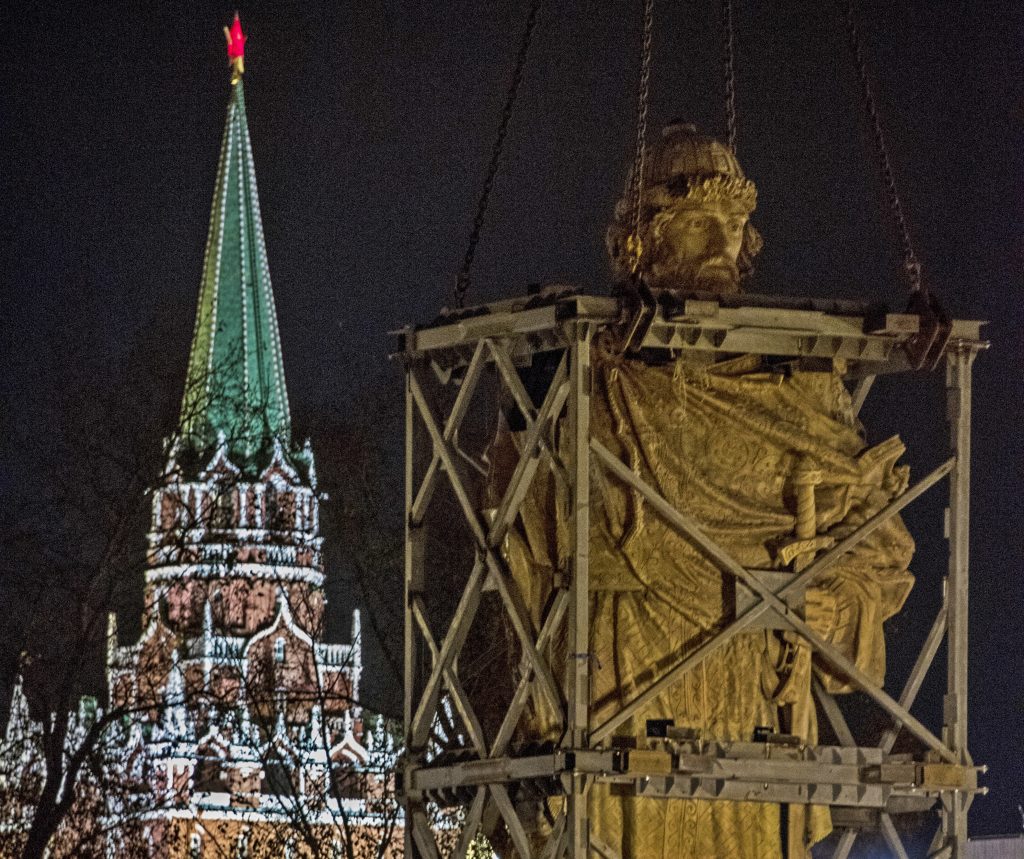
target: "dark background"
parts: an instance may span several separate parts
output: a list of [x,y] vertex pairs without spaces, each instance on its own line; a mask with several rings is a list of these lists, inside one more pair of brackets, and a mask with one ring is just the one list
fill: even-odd
[[[222,34],[233,7],[225,3],[15,3],[0,11],[0,216],[2,343],[0,370],[0,513],[9,525],[46,489],[47,474],[73,466],[74,451],[47,441],[78,420],[72,397],[84,384],[117,386],[155,366],[179,398],[191,333],[217,155],[229,89]],[[327,414],[354,421],[401,390],[387,363],[389,328],[432,318],[445,300],[462,257],[525,14],[524,2],[290,2],[241,4],[247,43],[246,99],[296,430],[313,432]],[[1014,2],[862,2],[861,9],[864,38],[900,189],[927,281],[956,316],[988,320],[993,348],[976,362],[972,562],[971,741],[975,760],[989,764],[991,794],[974,804],[972,833],[1016,832],[1024,793],[1024,675],[1021,658],[1022,424],[1022,163],[1024,6]],[[900,257],[836,4],[736,1],[739,157],[761,192],[755,221],[767,241],[753,288],[765,292],[903,301]],[[603,232],[632,155],[640,2],[599,2],[553,3],[543,12],[475,267],[471,303],[520,292],[529,282],[561,280],[606,290]],[[718,3],[657,3],[650,128],[681,115],[720,135],[724,127]],[[884,379],[862,413],[873,441],[900,431],[917,477],[944,457],[942,375]],[[919,543],[916,592],[889,630],[891,680],[902,683],[936,607],[944,569],[940,491],[906,518]],[[938,727],[944,658],[941,654],[921,698],[921,716]],[[395,686],[376,659],[365,680],[369,697],[393,707]],[[150,443],[172,429],[173,407],[138,423]],[[335,593],[339,635],[357,594]],[[398,444],[398,422],[376,428],[385,446]],[[397,491],[400,475],[386,473],[380,486]]]

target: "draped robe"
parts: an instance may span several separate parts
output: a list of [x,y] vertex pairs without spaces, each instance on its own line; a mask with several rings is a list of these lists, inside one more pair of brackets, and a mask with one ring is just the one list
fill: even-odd
[[[709,364],[685,357],[660,365],[621,356],[599,338],[592,351],[591,434],[746,568],[780,568],[782,547],[795,540],[796,509],[794,476],[800,468],[821,470],[822,481],[814,490],[816,534],[840,541],[907,488],[908,469],[896,464],[905,449],[897,436],[869,448],[861,437],[848,394],[838,370],[767,369],[755,355]],[[591,726],[597,726],[736,616],[734,581],[624,483],[594,467],[591,490],[590,565]],[[784,727],[814,744],[818,737],[811,691],[812,655],[792,634],[758,629],[735,636],[615,732],[642,739],[647,719],[666,718],[716,740],[751,740],[756,726]],[[698,859],[723,855],[739,859],[779,859],[783,854],[779,805],[754,802],[663,800],[615,796],[599,785],[589,795],[592,832],[626,859]],[[879,683],[886,669],[882,622],[900,610],[914,581],[908,569],[914,543],[899,517],[894,517],[812,582],[802,609],[807,623]],[[541,468],[504,546],[507,562],[538,628],[556,580],[568,570],[571,541],[567,492],[548,469]],[[491,448],[490,496],[499,498],[514,463],[519,436],[505,428]],[[799,832],[795,843],[811,845],[831,830],[827,807],[791,807],[789,827]],[[523,740],[559,740],[560,720],[535,696],[519,736]],[[814,657],[813,662],[826,689],[834,693],[851,691],[847,681]],[[567,661],[564,635],[546,653],[557,674]],[[540,844],[544,836],[545,814],[523,809]],[[568,425],[560,421],[558,449],[567,460]]]

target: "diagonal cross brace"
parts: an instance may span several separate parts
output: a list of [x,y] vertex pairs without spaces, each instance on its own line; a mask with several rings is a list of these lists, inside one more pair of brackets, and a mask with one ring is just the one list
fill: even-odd
[[[456,437],[480,379],[481,372],[484,366],[485,341],[481,340],[477,344],[451,410],[446,420],[442,436],[446,443],[451,444]],[[442,458],[435,449],[412,506],[410,513],[411,524],[417,525],[421,523],[432,497]],[[411,377],[413,371],[411,365],[408,370]]]
[[[443,466],[484,559],[489,574],[493,579],[498,562],[487,543],[483,525],[478,514],[471,501],[450,447],[438,429],[414,371],[410,368],[409,375],[410,389],[424,423],[432,438],[435,452]],[[444,659],[434,667],[426,692],[421,699],[421,705],[418,711],[421,717],[416,726],[422,734],[429,705],[436,693],[436,687],[444,670],[450,663],[461,646],[461,641],[456,642],[456,636],[466,634],[472,619],[469,613],[457,613],[455,622],[447,635],[441,651]],[[521,637],[529,638],[522,616],[515,617],[514,610],[510,610],[514,626]],[[498,581],[499,591],[507,602],[507,589]],[[470,590],[468,585],[462,596],[464,601]],[[551,679],[551,691],[554,692],[554,683]],[[483,586],[481,580],[476,587]]]
[[504,784],[496,783],[488,786],[490,792],[495,804],[504,820],[519,859],[531,859],[532,854],[528,837]]
[[[563,356],[539,411],[534,408],[505,350],[490,340],[480,340],[442,435],[449,445],[456,434],[478,380],[483,363],[483,345],[488,346],[503,379],[527,421],[527,432],[515,470],[488,532],[488,543],[493,547],[499,546],[516,516],[539,465],[538,454],[542,451],[557,474],[559,462],[545,438],[554,416],[559,414],[568,396],[567,357]],[[414,613],[435,659],[434,664],[413,723],[414,735],[425,741],[442,679],[452,692],[453,698],[479,753],[483,755],[482,732],[476,730],[478,723],[452,667],[475,615],[482,581],[466,587],[471,599],[456,612],[456,622],[446,639],[447,648],[437,649],[422,613]],[[496,743],[505,747],[525,704],[525,692],[529,690],[530,661],[524,652],[523,678],[516,693],[514,705],[506,715]],[[414,514],[422,516],[443,456],[435,449],[430,466],[422,484]],[[554,632],[542,630],[537,646],[540,651]],[[556,626],[562,616],[560,611],[553,616]]]
[[846,829],[840,838],[830,859],[848,859],[849,854],[857,838],[857,830],[853,829]]
[[833,695],[826,688],[816,672],[812,679],[812,688],[841,746],[850,747],[856,747],[856,742],[841,710]]
[[411,820],[407,820],[406,825],[412,828],[412,840],[418,850],[418,854],[421,859],[440,859],[440,854],[438,850],[435,838],[423,808],[413,808],[411,816]]
[[452,859],[465,859],[469,849],[480,827],[487,796],[485,787],[481,786],[477,790],[465,818],[464,825],[452,855]]
[[554,825],[545,845],[540,855],[540,859],[561,859],[566,849],[566,817],[564,811],[560,811],[555,821]]
[[426,741],[436,709],[442,676],[451,669],[452,661],[461,648],[477,611],[484,575],[484,564],[478,559],[471,572],[456,609],[455,618],[433,663],[431,671],[413,718],[410,732],[413,748],[422,748]]
[[[912,707],[927,672],[934,659],[945,633],[947,611],[944,605],[938,612],[919,655],[899,697],[899,704],[909,710]],[[843,745],[854,745],[852,736],[834,698],[823,689],[816,677],[815,682],[815,691],[819,693],[819,698]],[[847,828],[830,859],[847,859],[857,836],[857,830]],[[891,751],[902,725],[898,719],[894,719],[894,725],[884,732],[878,746],[886,755]],[[835,712],[830,714],[828,701],[835,708]],[[843,729],[848,737],[841,736]]]
[[[620,471],[628,475],[628,480],[668,522],[691,539],[724,571],[742,581],[762,598],[760,605],[773,611],[782,622],[802,637],[828,662],[851,680],[891,715],[896,717],[922,741],[952,763],[958,762],[952,752],[925,726],[875,683],[837,648],[817,634],[756,572],[742,567],[720,546],[708,537],[694,520],[676,509],[656,491],[616,459]],[[605,455],[611,455],[604,447]],[[600,443],[593,440],[591,445]]]
[[882,833],[885,840],[896,859],[910,859],[904,847],[890,815],[884,812],[879,815],[879,820]]
[[[750,626],[770,609],[768,604],[761,602],[751,606],[741,615],[724,628],[714,637],[678,663],[661,678],[598,728],[591,736],[596,743],[605,739],[621,724],[647,703],[679,679],[733,636]],[[838,561],[841,557],[876,529],[948,474],[954,464],[951,459],[932,472],[872,517],[854,532],[813,563],[780,589],[779,596],[784,598],[793,593],[797,593],[804,584]],[[647,486],[595,438],[590,444],[600,462],[626,483]],[[663,504],[672,509],[662,498]]]
[[[422,420],[432,439],[435,453],[439,458],[475,539],[491,580],[495,584],[524,652],[528,657],[542,688],[556,710],[562,707],[556,684],[548,666],[538,652],[534,643],[534,634],[525,605],[503,560],[492,544],[490,529],[486,529],[467,489],[449,443],[444,438],[438,427],[413,370],[409,369],[409,386]],[[528,464],[519,473],[519,482],[533,478],[538,462],[531,449],[525,449],[522,456],[528,457]],[[541,411],[550,410],[557,399],[565,395],[560,388],[550,390]],[[534,451],[543,427],[542,422],[537,420],[532,433]],[[517,493],[520,488],[518,484],[510,484],[505,494]],[[496,521],[493,527],[500,528],[501,524]],[[437,673],[439,679],[444,666]]]
[[[454,660],[443,660],[435,642],[427,620],[421,598],[417,596],[412,600],[411,609],[418,626],[431,654],[434,668],[447,662],[448,667],[443,668],[444,683],[448,686],[455,706],[466,727],[473,745],[482,757],[486,752],[486,743],[483,730],[452,664]],[[421,707],[429,701],[429,709],[432,715],[437,709],[436,697],[432,700],[425,696],[421,703]],[[430,722],[426,722],[423,737],[416,738],[420,748],[430,728]],[[415,731],[417,725],[416,719],[422,718],[418,711],[412,725]],[[478,601],[480,587],[476,587],[474,599]],[[434,687],[436,696],[438,687],[435,681]],[[475,615],[475,605],[472,612]]]
[[[489,341],[489,346],[499,373],[528,427],[538,418],[537,410],[525,388],[507,351],[504,347],[493,341]],[[546,439],[542,439],[540,444],[544,455],[548,457],[554,474],[559,481],[566,485],[568,481],[563,464]],[[563,354],[555,375],[549,386],[549,391],[564,380],[567,369],[568,349]],[[555,417],[561,412],[561,406],[550,414]]]
[[591,439],[591,448],[605,466],[623,481],[632,486],[671,524],[695,542],[722,570],[739,579],[760,596],[761,600],[673,669],[644,693],[599,727],[592,735],[592,741],[598,742],[610,735],[615,728],[692,667],[767,611],[772,611],[788,626],[803,637],[828,662],[857,685],[891,715],[898,719],[923,742],[952,763],[956,763],[955,756],[932,732],[882,689],[835,647],[823,639],[800,618],[784,600],[788,594],[833,563],[892,516],[952,470],[956,459],[951,459],[862,525],[858,530],[797,576],[776,594],[755,572],[745,569],[704,533],[694,520],[677,510],[656,491],[619,460],[597,439]]
[[[908,709],[912,706],[920,689],[926,674],[938,650],[946,631],[947,610],[944,604],[935,619],[899,699],[900,704]],[[902,725],[897,717],[893,726],[884,733],[879,745],[885,753],[890,753]]]
[[[526,703],[530,686],[531,674],[528,661],[524,655],[520,662],[520,677],[517,687],[488,756],[492,758],[500,757],[505,754]],[[546,648],[560,626],[569,602],[569,591],[559,590],[544,622],[537,640],[537,648],[541,652]]]
[[[560,412],[569,395],[566,361],[563,356],[548,394],[535,418],[528,417],[528,426],[519,457],[511,479],[497,510],[488,535],[488,544],[494,548],[500,545],[516,517],[540,463],[539,454],[543,449],[553,464],[557,459],[546,445],[545,436],[554,420]],[[517,383],[518,378],[513,375]]]

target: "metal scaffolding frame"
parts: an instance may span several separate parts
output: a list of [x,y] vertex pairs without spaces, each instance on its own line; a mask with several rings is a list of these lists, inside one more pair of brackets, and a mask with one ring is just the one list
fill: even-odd
[[[936,807],[941,821],[930,856],[965,857],[968,809],[978,788],[976,768],[967,750],[968,582],[971,371],[976,354],[985,347],[978,322],[955,320],[944,353],[950,456],[847,537],[790,573],[746,568],[589,434],[591,339],[604,328],[623,324],[623,306],[616,300],[562,290],[461,311],[427,326],[400,331],[400,356],[405,363],[406,481],[404,718],[407,755],[401,781],[406,813],[406,856],[432,859],[441,855],[427,814],[431,803],[464,805],[464,826],[452,855],[462,858],[480,827],[503,822],[520,857],[618,857],[589,833],[587,797],[592,784],[607,781],[636,796],[829,805],[841,834],[833,857],[845,859],[862,827],[878,828],[896,857],[908,855],[892,822],[893,814]],[[737,583],[737,613],[720,631],[665,672],[609,719],[593,725],[589,703],[589,505],[593,469],[627,484]],[[791,631],[878,705],[892,723],[876,747],[858,747],[835,699],[816,681],[813,693],[839,741],[836,746],[806,746],[780,735],[752,737],[750,742],[720,742],[677,730],[632,750],[611,744],[617,728],[739,632],[765,626]],[[877,684],[802,619],[799,606],[806,586],[890,518],[948,476],[948,569],[939,610],[904,687],[894,695]],[[652,308],[631,342],[644,353],[752,354],[843,363],[857,412],[877,375],[911,370],[906,348],[919,333],[921,320],[915,315],[878,313],[855,303],[742,296],[730,299],[683,298]],[[538,629],[534,625],[500,549],[540,468],[550,469],[568,492],[572,551],[569,573],[557,588]],[[485,590],[495,591],[521,650],[518,686],[497,733],[487,737],[459,676],[458,660]],[[488,365],[526,422],[518,461],[498,509],[485,513],[477,506],[469,474],[483,465],[459,445],[459,434]],[[456,498],[475,546],[475,560],[458,579],[462,591],[450,620],[439,622],[430,609],[431,587],[424,574],[426,512],[442,479]],[[516,753],[511,744],[530,695],[545,697],[563,717],[563,739],[556,747]],[[516,785],[565,797],[545,847],[535,855],[513,800]],[[938,735],[910,711],[943,639],[947,642],[948,666],[942,730]],[[538,407],[517,371],[542,353],[559,363]],[[442,707],[458,715],[462,738],[440,753],[431,747],[431,729]],[[928,751],[921,757],[892,754],[899,730],[910,732]],[[570,645],[565,665],[549,664],[544,655],[550,641],[564,632]],[[570,437],[566,462],[557,453],[553,432],[560,421]]]

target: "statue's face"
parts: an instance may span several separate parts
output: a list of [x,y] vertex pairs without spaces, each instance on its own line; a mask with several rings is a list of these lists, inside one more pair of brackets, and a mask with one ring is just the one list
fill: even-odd
[[672,208],[658,213],[653,219],[649,233],[650,249],[645,248],[645,256],[649,253],[646,269],[647,278],[652,286],[713,292],[721,295],[739,291],[739,272],[737,264],[749,215],[747,209],[737,201],[725,199],[700,202],[682,201]]

